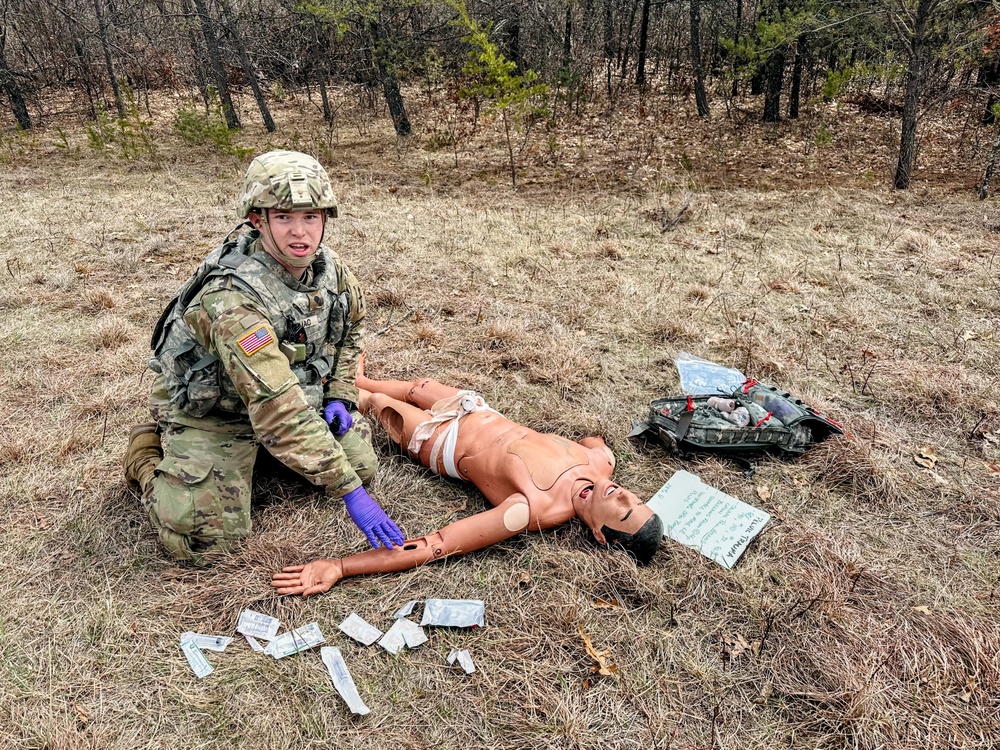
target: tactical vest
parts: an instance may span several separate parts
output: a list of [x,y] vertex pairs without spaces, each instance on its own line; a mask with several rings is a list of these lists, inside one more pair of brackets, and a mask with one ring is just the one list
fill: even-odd
[[825,417],[804,402],[774,387],[749,379],[732,394],[713,394],[734,401],[749,412],[749,423],[744,426],[734,424],[707,403],[711,395],[681,396],[653,400],[646,422],[636,422],[628,437],[655,437],[673,452],[710,451],[739,456],[770,451],[786,455],[801,455],[808,447],[832,434],[841,434],[843,430],[839,424]]
[[311,285],[298,290],[288,287],[269,266],[262,249],[248,254],[248,248],[256,238],[256,232],[228,241],[210,253],[167,305],[156,324],[151,341],[152,355],[147,366],[162,377],[171,402],[184,413],[194,417],[202,417],[214,409],[230,413],[247,414],[246,406],[218,357],[200,344],[183,318],[190,304],[209,281],[221,277],[230,277],[233,286],[257,300],[266,311],[282,351],[286,355],[310,406],[319,410],[323,405],[324,384],[336,367],[336,354],[323,354],[324,344],[329,343],[337,353],[350,329],[348,293],[338,291],[340,280],[329,250],[323,246],[313,265],[314,278]]

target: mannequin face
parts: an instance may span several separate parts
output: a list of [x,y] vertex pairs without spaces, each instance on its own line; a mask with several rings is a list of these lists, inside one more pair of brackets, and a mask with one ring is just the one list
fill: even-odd
[[652,510],[641,501],[637,496],[613,482],[609,478],[599,477],[591,479],[582,477],[575,480],[573,487],[573,502],[577,515],[591,530],[599,543],[606,544],[606,538],[601,530],[603,526],[632,534],[640,530],[653,514]]

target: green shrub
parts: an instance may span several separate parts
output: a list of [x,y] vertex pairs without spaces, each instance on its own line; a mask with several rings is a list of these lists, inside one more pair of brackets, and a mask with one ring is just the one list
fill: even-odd
[[250,153],[252,149],[241,147],[233,142],[234,131],[229,129],[226,125],[218,98],[213,95],[207,111],[193,103],[183,106],[176,111],[174,117],[174,129],[185,143],[194,146],[209,145],[219,152],[242,158]]

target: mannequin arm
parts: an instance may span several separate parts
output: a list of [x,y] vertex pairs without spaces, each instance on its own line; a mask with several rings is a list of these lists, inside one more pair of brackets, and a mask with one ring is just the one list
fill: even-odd
[[334,584],[343,578],[366,574],[402,571],[451,556],[475,551],[515,536],[528,527],[530,512],[526,497],[519,493],[510,496],[501,504],[489,510],[455,522],[427,536],[405,540],[402,547],[375,549],[341,559],[319,559],[304,565],[289,566],[273,574],[271,584],[279,594],[300,594],[307,596],[325,592]]

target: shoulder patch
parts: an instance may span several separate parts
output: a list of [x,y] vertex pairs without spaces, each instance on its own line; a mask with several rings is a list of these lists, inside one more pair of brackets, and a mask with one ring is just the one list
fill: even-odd
[[238,340],[237,344],[246,355],[250,356],[268,344],[273,343],[275,339],[273,335],[267,326],[261,325]]

